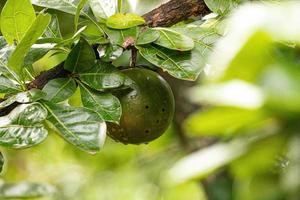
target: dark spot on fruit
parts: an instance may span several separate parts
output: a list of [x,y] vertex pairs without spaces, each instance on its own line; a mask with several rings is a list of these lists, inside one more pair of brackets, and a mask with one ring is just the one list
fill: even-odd
[[145,133],[149,133],[150,131],[149,130],[145,130]]
[[150,107],[147,105],[144,107],[147,109]]
[[159,123],[159,120],[156,120],[156,123]]
[[165,108],[162,108],[162,112],[165,112]]

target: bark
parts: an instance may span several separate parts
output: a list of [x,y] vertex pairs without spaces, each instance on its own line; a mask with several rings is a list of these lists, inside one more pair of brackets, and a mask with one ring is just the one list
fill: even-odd
[[143,16],[147,22],[148,26],[155,27],[166,27],[171,26],[192,16],[206,15],[210,12],[203,0],[172,0],[149,12],[144,15]]

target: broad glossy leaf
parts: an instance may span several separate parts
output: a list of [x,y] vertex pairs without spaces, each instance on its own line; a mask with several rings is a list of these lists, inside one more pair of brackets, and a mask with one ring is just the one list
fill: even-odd
[[10,77],[14,77],[13,78],[17,75],[14,75],[12,71],[7,67],[8,60],[13,51],[14,51],[15,48],[16,47],[12,45],[8,45],[5,40],[3,36],[1,36],[0,39],[2,46],[0,50],[0,74],[2,74],[10,78]]
[[22,0],[22,2],[19,1],[21,0],[8,0],[5,5],[1,13],[1,31],[3,35],[9,44],[13,44],[15,40],[18,44],[21,41],[26,32],[29,28],[35,19],[36,18],[34,9],[29,0]]
[[4,158],[2,152],[0,152],[0,174],[2,172],[4,163]]
[[51,18],[51,15],[42,13],[38,15],[38,16],[34,22],[27,31],[23,38],[14,51],[9,59],[8,64],[9,67],[19,74],[20,74],[21,71],[23,66],[24,59],[26,55],[29,51],[31,47],[42,34],[50,22]]
[[123,48],[116,45],[113,45],[110,44],[106,45],[100,45],[97,50],[100,58],[101,58],[102,61],[107,62],[113,61],[115,60],[122,55],[123,51]]
[[98,20],[103,19],[109,18],[112,15],[117,11],[117,1],[115,0],[89,0],[89,3],[94,15]]
[[47,184],[35,183],[26,182],[16,183],[6,183],[2,182],[1,184],[0,182],[0,198],[3,199],[19,199],[38,198],[51,195],[55,192],[55,188],[52,186]]
[[110,89],[117,88],[123,86],[124,83],[126,78],[124,74],[123,74],[112,65],[108,63],[98,62],[92,69],[86,72],[82,73],[79,74],[80,80],[86,84],[90,87],[94,89],[102,91],[106,89]]
[[82,150],[86,151],[90,153],[94,153],[100,150],[104,143],[106,135],[106,125],[104,121],[100,118],[99,114],[89,109],[85,108],[69,107],[65,106],[61,106],[48,102],[44,102],[43,105],[47,108],[48,112],[48,116],[47,120],[57,129],[59,133],[64,139]]
[[155,41],[155,43],[166,48],[174,50],[184,51],[188,51],[193,49],[194,47],[194,40],[189,37],[185,35],[175,31],[173,29],[167,28],[157,28],[153,29],[156,30],[160,33],[160,37]]
[[160,37],[160,33],[156,30],[149,28],[142,28],[140,33],[139,34],[136,44],[138,45],[142,45],[147,44],[154,42]]
[[238,6],[238,4],[246,0],[225,0],[227,1],[221,0],[204,0],[205,4],[207,5],[210,10],[220,15],[224,15],[228,13],[229,11]]
[[66,61],[65,60],[64,68],[69,71],[73,73],[79,72],[83,72],[88,70],[92,68],[95,63],[96,57],[94,51],[87,41],[85,39],[81,38],[80,40],[72,50],[69,54]]
[[125,29],[133,27],[140,25],[145,24],[145,19],[140,16],[136,14],[132,13],[124,13],[126,14],[121,13],[117,13],[109,17],[106,21],[106,26],[110,27],[108,28],[119,29]]
[[77,87],[76,84],[76,82],[71,78],[58,78],[50,81],[45,85],[42,91],[46,93],[47,94],[44,98],[45,100],[50,101],[53,103],[56,103],[61,102],[67,99],[72,96],[75,92]]
[[50,23],[47,27],[42,37],[45,38],[61,38],[62,40],[62,37],[60,29],[59,22],[57,16],[58,15],[52,15],[52,18]]
[[0,76],[0,93],[13,93],[21,91],[20,87],[15,83],[11,80],[1,75]]
[[5,100],[1,102],[0,103],[0,109],[1,109],[10,105],[16,102],[21,103],[28,103],[37,101],[41,99],[45,96],[45,93],[40,90],[36,89],[31,89],[31,90],[23,92],[18,93],[14,95],[10,96]]
[[171,75],[177,78],[187,80],[195,80],[203,69],[204,66],[201,62],[201,52],[196,48],[192,51],[183,52],[171,50],[164,48],[152,45],[145,45],[143,46],[137,46],[140,54],[147,60],[151,63],[161,68],[166,71]]
[[137,27],[134,27],[122,30],[112,29],[111,29],[104,26],[102,27],[106,34],[107,34],[110,41],[113,45],[118,45],[127,48],[129,43],[134,44],[138,36],[138,31]]
[[89,108],[95,111],[106,121],[118,123],[120,119],[122,112],[121,105],[117,97],[113,96],[112,94],[106,93],[102,93],[94,91],[93,91],[82,83],[80,83],[80,89],[82,102],[84,107]]
[[22,104],[17,107],[6,116],[0,118],[0,145],[11,148],[19,149],[22,148],[27,148],[38,144],[42,142],[47,136],[47,130],[43,127],[43,123],[47,116],[47,109],[43,108],[41,104],[37,103],[33,103],[31,104]]

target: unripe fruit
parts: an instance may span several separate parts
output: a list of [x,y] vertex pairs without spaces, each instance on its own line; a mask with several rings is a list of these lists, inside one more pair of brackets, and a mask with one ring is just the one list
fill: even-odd
[[174,113],[174,97],[171,89],[167,82],[158,74],[150,70],[137,68],[133,68],[122,71],[134,82],[130,90],[118,92],[116,95],[120,100],[122,107],[122,116],[119,125],[110,123],[108,125],[108,132],[109,136],[116,140],[126,144],[136,144],[147,143],[161,136],[169,126],[172,120]]

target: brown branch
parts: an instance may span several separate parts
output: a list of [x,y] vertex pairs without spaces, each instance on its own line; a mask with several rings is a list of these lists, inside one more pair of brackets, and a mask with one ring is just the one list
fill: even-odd
[[201,16],[208,14],[210,11],[206,5],[203,0],[172,0],[151,11],[143,15],[148,25],[148,26],[155,27],[166,27],[171,26],[192,16],[196,16],[203,15]]

